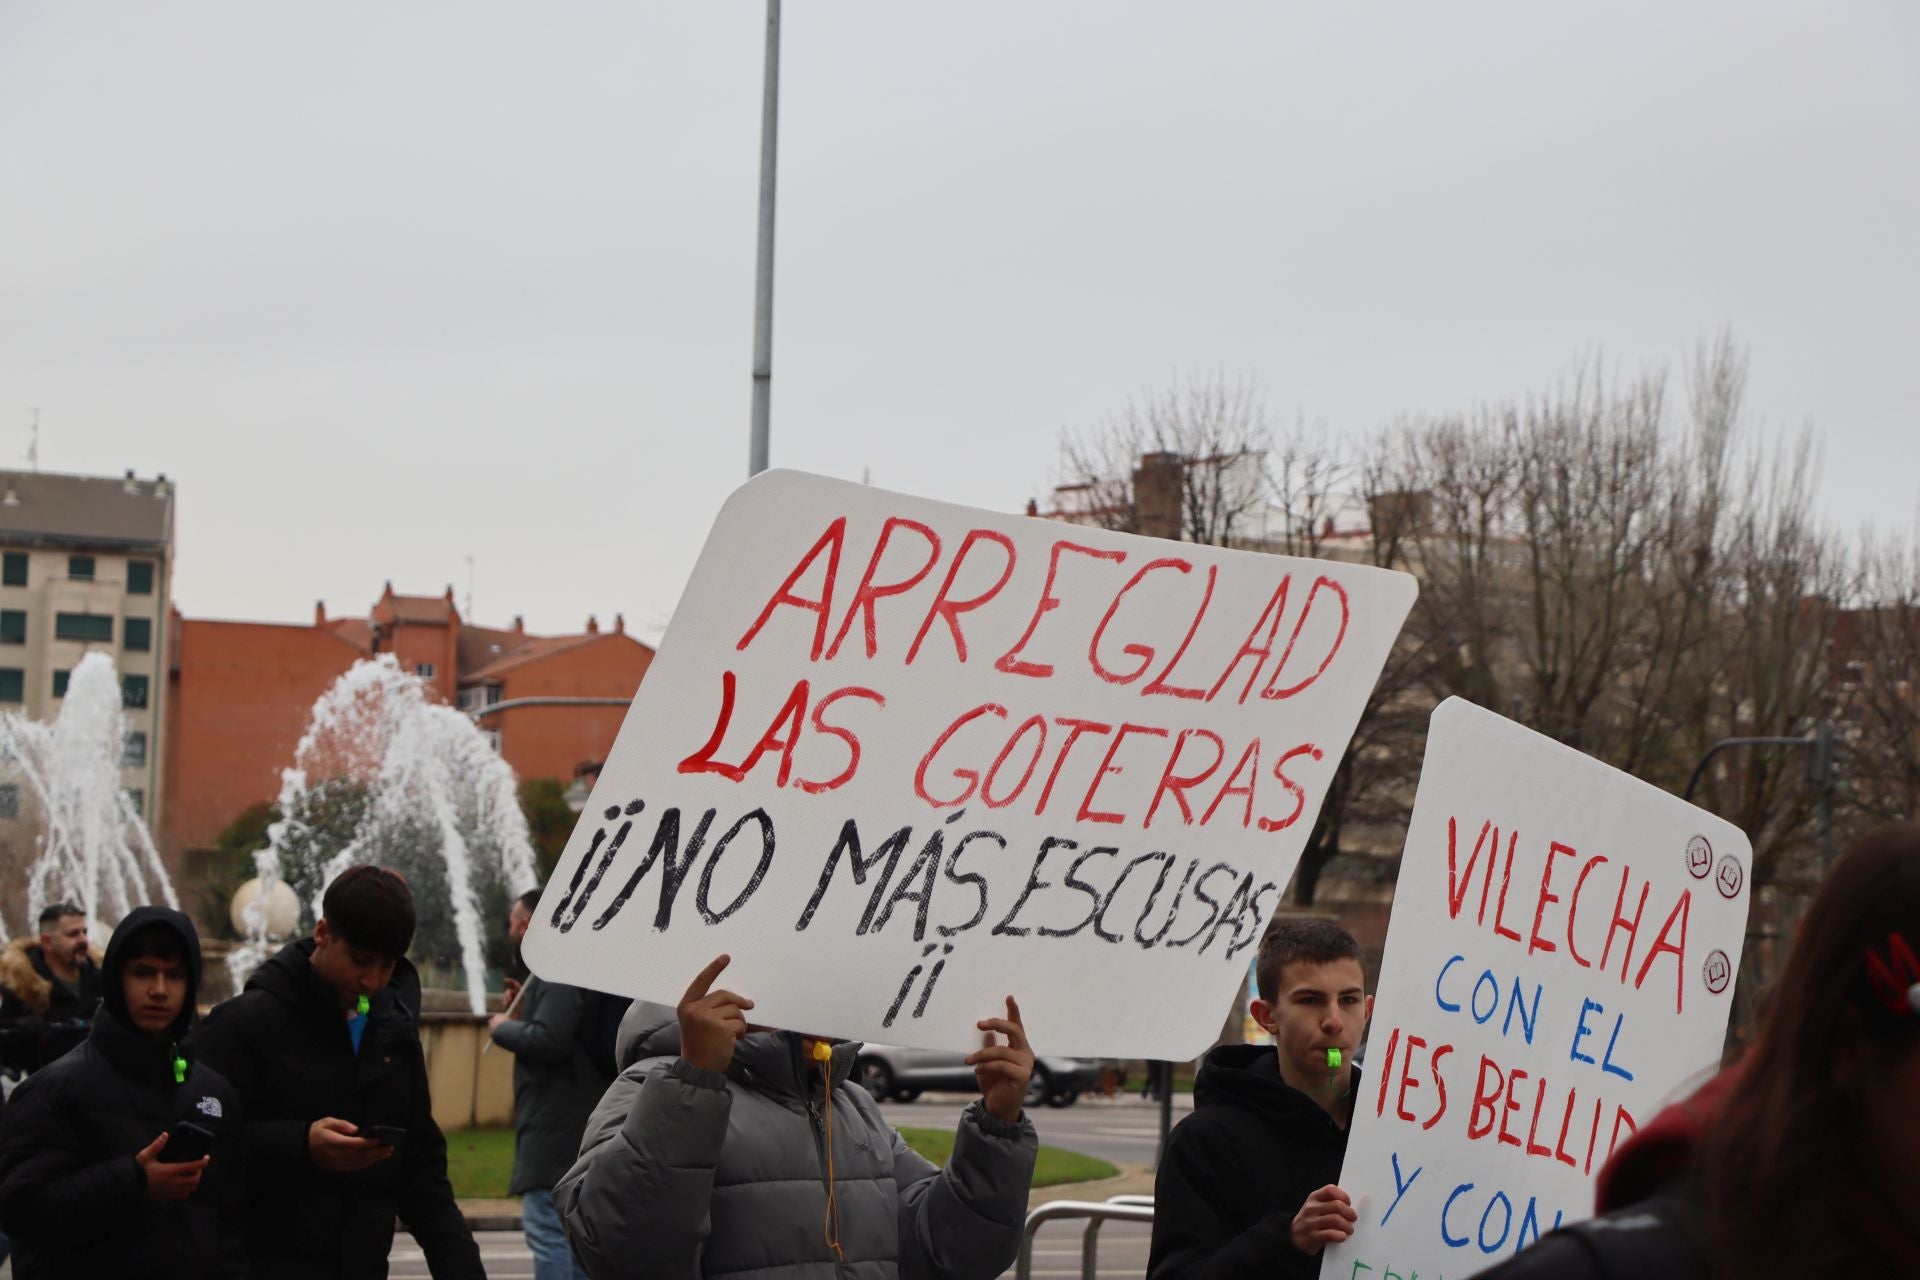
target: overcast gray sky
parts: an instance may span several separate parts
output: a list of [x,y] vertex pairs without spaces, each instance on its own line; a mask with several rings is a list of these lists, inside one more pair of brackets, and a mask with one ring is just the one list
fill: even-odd
[[[1696,338],[1728,327],[1751,349],[1750,422],[1762,434],[1814,423],[1824,443],[1823,504],[1837,523],[1913,521],[1920,429],[1920,8],[1910,4],[1454,4],[788,3],[783,58],[773,463],[1006,510],[1051,488],[1061,426],[1089,424],[1184,370],[1220,368],[1261,380],[1275,409],[1351,431],[1543,387],[1596,350],[1622,371],[1680,361]],[[476,557],[478,620],[566,631],[619,610],[648,635],[668,618],[714,512],[746,469],[763,6],[750,0],[692,3],[35,3],[0,0],[0,466],[22,466],[35,405],[46,470],[163,473],[180,481],[177,600],[189,615],[303,620],[322,596],[334,611],[363,611],[389,577],[401,591],[466,590],[466,556]]]

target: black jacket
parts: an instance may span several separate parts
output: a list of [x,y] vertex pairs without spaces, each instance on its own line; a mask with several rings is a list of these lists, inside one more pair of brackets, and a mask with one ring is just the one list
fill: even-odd
[[[307,938],[288,945],[251,974],[242,993],[213,1010],[196,1037],[201,1054],[232,1080],[248,1110],[245,1137],[249,1170],[246,1247],[257,1277],[384,1278],[398,1215],[424,1250],[437,1280],[483,1276],[479,1253],[453,1198],[447,1175],[445,1141],[432,1116],[424,1058],[418,1033],[419,979],[411,964],[401,959],[390,985],[373,998],[358,1055],[339,1001],[309,964],[314,942]],[[405,1128],[407,1137],[395,1156],[359,1173],[341,1174],[318,1171],[308,1162],[308,1130],[313,1121],[327,1117]]]
[[[243,1276],[247,1273],[240,1242],[243,1180],[238,1096],[224,1078],[177,1046],[190,1023],[201,970],[197,936],[185,915],[163,908],[142,906],[121,922],[109,946],[104,964],[106,997],[85,1043],[19,1085],[0,1120],[0,1226],[14,1240],[14,1275],[22,1280],[38,1277]],[[126,1017],[120,971],[126,938],[155,923],[173,928],[185,942],[190,962],[189,999],[167,1042],[141,1034]],[[183,1119],[213,1132],[212,1158],[195,1193],[183,1202],[150,1199],[136,1153]],[[176,1081],[175,1057],[185,1062],[184,1080]]]
[[64,1054],[86,1038],[86,1023],[93,1018],[102,994],[102,976],[93,956],[83,957],[78,964],[79,980],[73,989],[54,979],[39,943],[19,938],[0,952],[0,1066],[20,1074],[29,1073]]
[[[1229,1045],[1216,1048],[1204,1060],[1195,1084],[1195,1110],[1173,1129],[1156,1178],[1154,1218],[1148,1272],[1150,1280],[1185,1280],[1189,1277],[1318,1277],[1320,1257],[1303,1253],[1291,1243],[1291,1221],[1310,1193],[1338,1181],[1348,1136],[1318,1103],[1281,1080],[1275,1049],[1267,1045]],[[1355,1070],[1353,1090],[1358,1093],[1359,1073]]]
[[503,1022],[491,1032],[493,1041],[516,1056],[513,1071],[516,1143],[509,1195],[520,1195],[530,1190],[552,1190],[576,1160],[587,1121],[614,1077],[592,1062],[581,1024],[593,1011],[595,996],[584,989],[528,977],[515,1018]]

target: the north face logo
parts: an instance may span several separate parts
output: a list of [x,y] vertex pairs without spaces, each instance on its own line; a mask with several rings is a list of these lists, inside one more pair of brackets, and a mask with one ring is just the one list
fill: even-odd
[[196,1105],[196,1109],[201,1113],[211,1118],[221,1118],[223,1114],[222,1104],[217,1097],[207,1096],[200,1099]]

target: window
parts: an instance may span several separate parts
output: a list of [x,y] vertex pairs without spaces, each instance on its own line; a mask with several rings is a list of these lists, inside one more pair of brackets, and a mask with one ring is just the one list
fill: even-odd
[[28,557],[25,553],[13,552],[5,552],[4,557],[4,568],[0,575],[0,585],[13,586],[28,586]]
[[[123,646],[127,651],[138,652],[151,651],[152,620],[143,618],[129,618],[124,621],[123,634]],[[0,642],[4,642],[4,637],[0,635]]]
[[0,784],[0,819],[13,819],[19,816],[20,791],[17,784]]
[[124,794],[130,807],[135,815],[144,818],[145,814],[144,803],[144,790],[131,788],[125,790]]
[[147,734],[143,731],[132,731],[126,734],[123,744],[122,767],[139,767],[145,765],[147,754]]
[[482,731],[482,735],[488,745],[495,754],[500,754],[502,737],[500,730],[489,729]]
[[154,581],[154,565],[152,561],[134,560],[128,562],[126,588],[128,594],[149,595],[153,593]]
[[9,702],[18,703],[24,701],[24,671],[19,668],[0,668],[0,702]]
[[0,644],[25,644],[27,616],[24,610],[0,610]]
[[114,619],[112,615],[100,615],[81,613],[57,613],[56,618],[55,639],[110,643],[113,637]]
[[470,686],[460,691],[458,703],[461,710],[468,711],[482,709],[493,705],[501,701],[503,686],[498,683],[478,686]]
[[57,699],[67,697],[70,679],[70,670],[58,669],[53,672],[52,687],[52,696]]
[[122,696],[123,708],[145,708],[148,704],[149,680],[145,675],[123,675],[122,680]]
[[68,562],[68,577],[73,580],[90,581],[94,580],[95,566],[95,559],[91,556],[70,556]]
[[423,662],[415,665],[415,674],[424,679],[434,679],[437,670],[435,664]]

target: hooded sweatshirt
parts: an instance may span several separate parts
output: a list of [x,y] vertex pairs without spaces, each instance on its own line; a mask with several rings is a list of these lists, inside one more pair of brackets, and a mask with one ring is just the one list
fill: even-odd
[[[1038,1142],[1031,1121],[1003,1124],[976,1101],[961,1117],[950,1162],[941,1170],[906,1146],[865,1090],[847,1084],[860,1044],[836,1044],[825,1070],[803,1058],[801,1037],[784,1031],[756,1031],[739,1041],[726,1073],[705,1070],[680,1059],[677,1016],[671,1007],[635,1002],[623,1021],[616,1045],[623,1068],[588,1123],[579,1158],[553,1192],[577,1256],[595,1276],[809,1280],[891,1280],[895,1277],[991,1280],[1015,1261]],[[837,1226],[838,1255],[827,1241],[827,1224]]]
[[[141,907],[120,922],[105,953],[102,1003],[87,1041],[17,1087],[0,1124],[0,1227],[15,1239],[15,1276],[237,1276],[247,1274],[239,1247],[242,1179],[238,1097],[226,1080],[183,1048],[200,981],[201,961],[197,934],[187,916],[162,907]],[[162,1038],[141,1033],[127,1014],[122,976],[130,939],[150,928],[166,929],[180,939],[187,957],[188,987],[182,1010]],[[211,1159],[194,1194],[182,1202],[150,1198],[136,1153],[184,1121],[212,1134]]]
[[[1271,1045],[1224,1045],[1208,1054],[1195,1081],[1195,1111],[1172,1130],[1155,1183],[1155,1212],[1148,1268],[1150,1280],[1252,1276],[1318,1277],[1320,1260],[1297,1249],[1290,1239],[1293,1218],[1311,1192],[1338,1181],[1348,1135],[1316,1101],[1285,1083],[1279,1073],[1276,1050]],[[1359,1071],[1354,1070],[1352,1091],[1359,1092]]]
[[[418,1027],[420,983],[413,965],[401,958],[387,987],[374,994],[357,1049],[339,999],[311,965],[312,938],[290,943],[251,974],[242,993],[213,1010],[196,1037],[201,1053],[231,1078],[248,1108],[244,1137],[248,1155],[247,1250],[256,1275],[264,1277],[385,1277],[398,1216],[422,1246],[434,1277],[482,1277],[481,1259],[447,1180],[445,1139],[434,1121]],[[314,1168],[308,1154],[308,1127],[322,1117],[404,1128],[405,1136],[392,1157],[358,1173],[333,1173]]]

